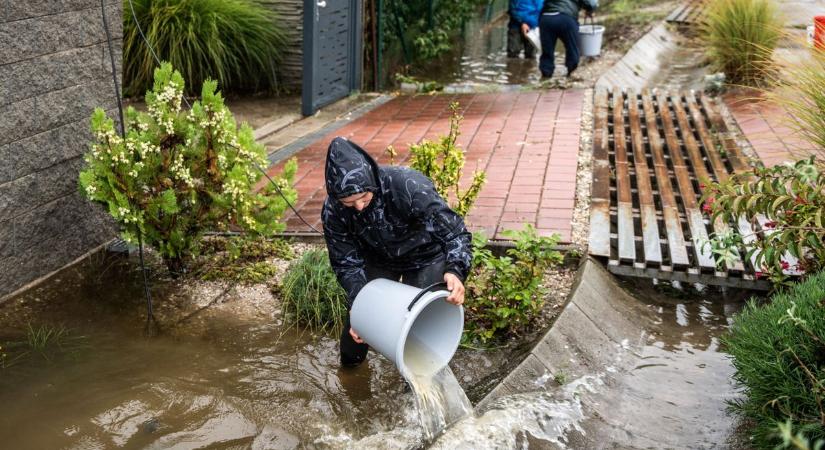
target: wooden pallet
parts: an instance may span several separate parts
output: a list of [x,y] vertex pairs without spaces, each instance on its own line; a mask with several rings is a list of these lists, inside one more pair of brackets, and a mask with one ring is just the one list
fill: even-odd
[[681,25],[694,25],[701,24],[704,20],[706,12],[705,6],[705,0],[688,0],[679,6],[666,18],[666,22]]
[[594,118],[593,180],[591,214],[590,254],[607,260],[609,270],[619,274],[767,290],[770,283],[756,278],[752,262],[738,260],[728,266],[717,260],[706,243],[710,234],[739,229],[750,224],[729,224],[719,220],[711,222],[700,203],[701,187],[706,180],[723,181],[732,174],[748,170],[747,161],[729,132],[714,100],[697,93],[678,94],[644,91],[640,94],[615,88],[611,90],[600,89],[595,93]]

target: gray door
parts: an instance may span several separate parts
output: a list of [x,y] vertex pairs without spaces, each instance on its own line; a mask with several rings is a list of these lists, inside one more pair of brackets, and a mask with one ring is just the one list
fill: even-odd
[[317,109],[346,96],[360,88],[361,75],[362,21],[362,0],[304,0],[303,81],[302,111],[304,115],[314,114]]

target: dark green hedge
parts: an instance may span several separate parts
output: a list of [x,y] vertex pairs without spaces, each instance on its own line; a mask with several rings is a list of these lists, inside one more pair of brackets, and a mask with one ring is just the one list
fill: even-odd
[[777,424],[791,420],[796,431],[800,431],[813,441],[825,438],[825,271],[773,296],[770,302],[762,305],[752,300],[735,319],[730,332],[722,339],[732,357],[736,373],[734,377],[746,396],[732,404],[732,408],[755,422],[752,432],[754,446],[760,448],[772,448],[781,442],[777,433]]

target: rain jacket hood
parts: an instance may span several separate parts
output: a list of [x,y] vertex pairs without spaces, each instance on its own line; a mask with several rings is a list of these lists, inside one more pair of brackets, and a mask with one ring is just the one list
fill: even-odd
[[327,193],[335,199],[339,199],[364,192],[376,192],[379,186],[378,181],[378,165],[370,155],[359,146],[341,137],[336,137],[331,143],[328,150],[325,171]]

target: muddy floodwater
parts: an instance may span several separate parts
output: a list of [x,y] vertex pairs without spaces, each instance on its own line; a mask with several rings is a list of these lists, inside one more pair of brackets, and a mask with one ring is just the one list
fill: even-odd
[[[412,394],[390,362],[371,352],[367,363],[355,370],[339,369],[336,339],[284,329],[278,318],[205,310],[166,321],[157,337],[144,335],[144,311],[138,272],[132,263],[100,259],[71,268],[0,306],[0,342],[6,355],[0,374],[0,443],[12,449],[197,448],[230,449],[303,448],[426,448]],[[436,442],[437,448],[508,448],[530,441],[565,443],[564,435],[589,420],[587,397],[573,388],[580,385],[612,398],[610,378],[622,376],[651,389],[665,381],[681,386],[662,402],[676,404],[697,416],[711,417],[725,433],[730,420],[724,414],[724,400],[732,396],[729,361],[719,348],[718,339],[741,304],[707,299],[696,302],[645,300],[647,310],[658,318],[646,333],[645,362],[626,373],[612,367],[595,367],[581,380],[559,380],[548,374],[535,379],[535,392],[500,399],[451,427]],[[468,357],[466,349],[451,363],[464,389],[482,384],[478,374],[496,358],[479,351]],[[64,327],[66,335],[41,352],[25,345],[28,324]],[[614,400],[628,415],[661,412],[649,406],[658,394],[647,396],[641,391]],[[162,299],[166,288],[161,281],[155,285],[156,296]],[[617,347],[617,356],[627,351]]]

